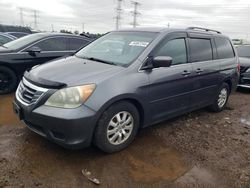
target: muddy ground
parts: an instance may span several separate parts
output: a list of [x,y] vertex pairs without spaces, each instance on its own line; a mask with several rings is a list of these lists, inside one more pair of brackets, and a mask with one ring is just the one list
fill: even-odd
[[250,188],[250,91],[242,91],[233,94],[230,99],[227,109],[220,113],[211,113],[204,109],[180,117],[170,121],[164,122],[155,126],[142,130],[130,147],[119,153],[107,155],[94,148],[90,148],[78,151],[67,150],[60,147],[31,132],[21,123],[17,119],[14,115],[11,107],[12,95],[6,96],[0,96],[0,187],[95,187],[97,186],[90,182],[81,174],[81,169],[87,169],[93,173],[101,182],[101,187],[115,187],[119,188],[138,187],[212,187],[221,188],[225,187]]

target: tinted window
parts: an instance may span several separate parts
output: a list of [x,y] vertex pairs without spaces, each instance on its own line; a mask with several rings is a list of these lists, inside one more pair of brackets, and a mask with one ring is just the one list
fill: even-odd
[[215,42],[216,44],[218,55],[218,57],[219,59],[232,58],[234,57],[234,53],[231,43],[228,39],[222,38],[216,38]]
[[172,57],[173,61],[172,65],[186,63],[187,61],[187,57],[186,48],[185,39],[176,39],[169,41],[165,44],[156,52],[155,56],[168,56]]
[[53,38],[45,39],[45,40],[38,43],[33,46],[39,47],[42,51],[66,51],[67,49],[67,42],[66,38],[60,37],[55,37],[57,38]]
[[237,49],[238,53],[240,57],[250,57],[250,46],[239,46]]
[[191,58],[192,62],[207,61],[212,60],[213,58],[213,56],[211,42],[209,39],[195,39],[193,38],[189,40],[190,42],[190,48]]
[[77,50],[89,43],[87,40],[76,38],[70,38],[69,41],[69,49],[72,50]]

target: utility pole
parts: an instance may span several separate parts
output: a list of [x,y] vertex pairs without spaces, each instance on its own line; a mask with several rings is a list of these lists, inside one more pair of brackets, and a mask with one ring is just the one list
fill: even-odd
[[37,10],[33,10],[34,16],[33,14],[34,20],[34,26],[36,30],[38,29],[37,16],[38,18],[37,14]]
[[51,26],[52,32],[54,32],[54,25],[52,23]]
[[116,30],[118,30],[120,28],[121,24],[121,18],[122,10],[121,5],[123,0],[117,0],[116,16],[115,18],[116,22]]
[[24,26],[23,12],[23,8],[19,8],[20,14],[20,26]]
[[85,28],[85,24],[83,22],[82,24],[82,33],[84,33]]
[[140,15],[140,12],[138,12],[138,6],[141,5],[140,3],[135,1],[131,1],[131,2],[134,6],[134,11],[132,11],[133,19],[133,23],[132,24],[134,29],[138,24],[137,21],[137,16]]

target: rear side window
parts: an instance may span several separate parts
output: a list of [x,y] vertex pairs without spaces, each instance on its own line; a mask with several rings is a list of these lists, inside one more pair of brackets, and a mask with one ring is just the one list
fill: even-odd
[[176,39],[169,41],[162,46],[156,53],[155,56],[168,56],[172,57],[173,60],[172,65],[187,63],[187,57],[186,46],[185,39],[183,38],[179,39]]
[[86,45],[90,42],[88,41],[83,39],[75,38],[69,38],[69,49],[72,50],[77,50]]
[[220,59],[233,58],[235,56],[234,53],[233,48],[230,41],[228,39],[224,38],[216,38],[215,41],[217,49],[218,57],[218,59]]
[[45,39],[45,40],[38,43],[33,46],[35,46],[39,47],[42,51],[66,51],[67,49],[67,42],[66,38],[62,37],[55,37],[57,38],[53,38]]
[[212,47],[210,39],[202,39],[196,38],[192,38],[190,39],[189,40],[190,51],[191,57],[191,61],[194,62],[204,61],[208,61],[213,59]]

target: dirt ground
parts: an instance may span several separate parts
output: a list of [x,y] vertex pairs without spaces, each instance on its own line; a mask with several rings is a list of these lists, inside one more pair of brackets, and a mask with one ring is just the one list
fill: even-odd
[[17,120],[12,111],[12,95],[6,96],[0,96],[0,187],[97,187],[93,183],[88,181],[81,173],[82,169],[87,169],[97,178],[101,181],[101,187],[114,187],[118,188],[139,187],[212,187],[221,188],[225,187],[232,188],[250,188],[250,91],[242,91],[233,94],[230,99],[227,109],[220,113],[211,113],[204,109],[197,111],[140,131],[140,132],[130,147],[118,153],[107,155],[92,147],[87,149],[77,151],[67,150],[60,147],[31,132],[21,123]]

